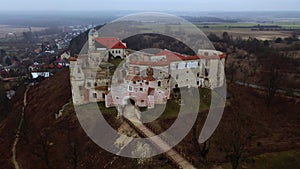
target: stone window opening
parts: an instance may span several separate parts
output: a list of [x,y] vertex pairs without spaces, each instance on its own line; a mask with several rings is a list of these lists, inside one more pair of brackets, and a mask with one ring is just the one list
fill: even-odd
[[97,98],[97,93],[93,93],[93,97],[96,98]]

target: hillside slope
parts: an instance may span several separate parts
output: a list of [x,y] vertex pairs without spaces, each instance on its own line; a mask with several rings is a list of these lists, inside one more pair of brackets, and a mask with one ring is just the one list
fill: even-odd
[[[25,112],[25,120],[21,134],[21,138],[17,146],[17,160],[21,168],[25,169],[38,168],[53,168],[57,169],[78,168],[126,168],[131,167],[140,168],[159,168],[166,165],[164,160],[159,160],[160,157],[151,160],[151,167],[149,162],[143,166],[137,165],[137,160],[133,159],[118,157],[102,149],[92,142],[86,135],[78,122],[71,100],[71,89],[69,79],[69,70],[64,70],[35,86],[31,87],[28,93],[28,100]],[[11,149],[14,136],[19,121],[23,98],[19,97],[16,102],[13,110],[5,120],[1,122],[0,129],[0,157],[0,168],[13,168],[11,161]],[[55,115],[64,105],[63,116],[56,120]],[[168,168],[168,166],[163,168]]]

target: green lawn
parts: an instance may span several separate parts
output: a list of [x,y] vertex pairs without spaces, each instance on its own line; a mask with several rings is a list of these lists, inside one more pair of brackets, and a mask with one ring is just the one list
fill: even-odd
[[[169,100],[168,100],[167,104],[163,113],[160,118],[160,119],[175,118],[177,117],[180,110],[180,101],[177,99],[171,99]],[[207,89],[204,89],[200,88],[199,91],[200,97],[199,112],[201,112],[209,110],[210,106],[211,96],[211,90]],[[184,99],[188,102],[192,102],[194,98],[190,97],[191,98]],[[158,104],[157,106],[159,106]]]
[[117,112],[117,109],[114,107],[106,108],[105,106],[105,102],[99,102],[97,103],[100,110],[102,114],[115,114],[116,116]]
[[116,69],[123,60],[118,58],[117,59],[113,59],[109,60],[109,63],[113,64],[115,67]]
[[[164,119],[175,118],[177,117],[180,110],[180,103],[179,99],[169,99],[166,105],[155,105],[158,107],[165,107],[164,111],[160,117],[159,119]],[[212,92],[208,89],[199,89],[200,99],[199,112],[202,112],[208,110],[210,106],[210,102],[211,96],[210,92]],[[100,102],[99,101],[98,106],[102,114],[116,114],[117,112],[116,107],[106,108],[104,102]],[[151,109],[152,111],[156,109],[153,109],[141,108],[142,113],[143,112],[148,110],[148,112],[146,113],[151,113]],[[85,108],[88,109],[89,105],[85,105]],[[191,97],[186,100],[192,99],[191,100],[195,99]]]

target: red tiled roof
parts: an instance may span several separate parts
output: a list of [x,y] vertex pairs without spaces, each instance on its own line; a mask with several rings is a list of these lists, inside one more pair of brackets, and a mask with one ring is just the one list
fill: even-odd
[[197,56],[199,55],[193,56],[184,55],[171,51],[164,49],[166,50],[163,50],[154,56],[166,56],[166,60],[162,60],[157,62],[145,61],[138,61],[131,60],[130,63],[133,64],[141,65],[158,66],[165,66],[170,64],[171,62],[178,61],[195,60],[204,58],[205,59],[216,59],[225,58],[226,56],[227,55],[223,53],[218,56],[217,55],[209,56]]
[[128,75],[127,78],[128,80],[135,81],[142,80],[141,76],[137,76],[136,74],[136,76],[132,75]]
[[128,75],[127,78],[128,80],[135,81],[142,80],[151,81],[155,81],[156,79],[152,76],[142,77],[138,75]]
[[146,61],[130,61],[130,64],[138,65],[142,65],[155,66],[165,66],[169,65],[169,62],[165,61],[156,62]]
[[224,53],[223,53],[220,55],[219,56],[221,59],[226,58],[226,54]]
[[71,57],[70,56],[69,61],[77,61],[77,58],[75,57]]
[[167,50],[166,49],[162,51],[155,55],[158,56],[163,56],[165,55],[168,62],[176,61],[187,60],[193,60],[201,58],[198,56],[185,56],[181,54]]
[[146,76],[148,77],[143,77],[143,80],[150,81],[155,81],[156,79],[152,76]]
[[171,51],[164,49],[166,50],[164,50],[159,53],[155,55],[158,56],[163,56],[163,55],[167,56],[167,60],[171,62],[172,61],[189,60],[195,60],[204,58],[205,59],[214,59],[225,58],[226,56],[226,54],[224,53],[222,53],[219,55],[202,56],[198,55],[192,56],[187,55],[183,55],[179,53]]
[[155,55],[156,56],[166,56],[166,60],[162,60],[157,62],[145,61],[130,61],[131,64],[145,65],[160,66],[164,66],[168,65],[172,62],[176,61],[189,60],[195,60],[201,58],[198,56],[185,56],[181,54],[167,50],[164,50]]
[[40,53],[41,51],[41,49],[39,48],[37,48],[33,51],[36,53]]
[[95,90],[106,90],[104,91],[108,90],[108,86],[97,86],[96,85]]
[[102,45],[107,48],[112,49],[125,49],[127,48],[126,45],[123,44],[118,38],[110,37],[104,38],[106,37],[102,37],[100,38],[96,38],[96,42]]

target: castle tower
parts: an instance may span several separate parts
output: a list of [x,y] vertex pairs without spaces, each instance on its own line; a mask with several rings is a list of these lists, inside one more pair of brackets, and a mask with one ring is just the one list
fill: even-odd
[[95,49],[95,39],[98,38],[99,35],[97,30],[93,28],[89,31],[88,37],[88,41],[89,51],[94,51]]

